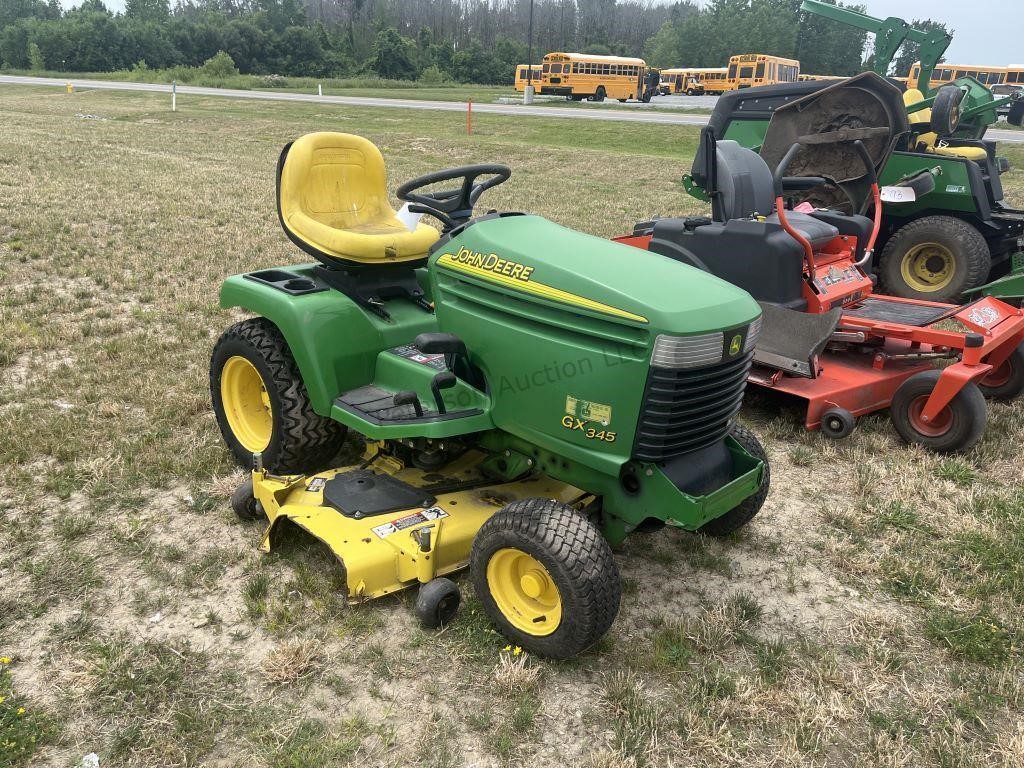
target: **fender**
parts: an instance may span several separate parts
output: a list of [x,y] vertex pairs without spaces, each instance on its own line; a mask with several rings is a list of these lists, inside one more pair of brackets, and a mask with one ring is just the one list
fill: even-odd
[[[299,295],[290,294],[272,285],[251,279],[245,273],[229,277],[220,288],[220,306],[225,309],[237,307],[264,317],[276,325],[288,343],[315,411],[322,416],[331,417],[331,404],[342,393],[367,384],[373,380],[376,359],[380,350],[407,343],[420,333],[437,330],[434,315],[407,302],[393,302],[389,307],[391,320],[387,321],[369,313],[343,294],[331,288]],[[296,267],[287,266],[287,271],[316,280],[313,264]]]

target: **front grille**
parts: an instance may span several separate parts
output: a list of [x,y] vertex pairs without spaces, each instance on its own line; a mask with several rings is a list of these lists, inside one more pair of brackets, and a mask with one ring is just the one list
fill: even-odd
[[633,453],[634,458],[641,461],[659,462],[709,446],[724,438],[741,406],[748,372],[751,366],[752,354],[751,350],[734,359],[714,366],[696,369],[674,369],[651,367],[639,419]]

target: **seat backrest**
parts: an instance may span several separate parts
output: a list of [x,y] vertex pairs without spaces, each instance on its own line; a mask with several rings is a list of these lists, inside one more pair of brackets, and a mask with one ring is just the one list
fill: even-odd
[[757,152],[743,147],[735,141],[721,140],[716,143],[716,181],[718,194],[713,203],[713,217],[719,221],[751,217],[756,214],[767,216],[774,211],[774,187],[772,174],[764,160]]
[[298,213],[328,227],[344,230],[358,229],[384,217],[395,216],[387,196],[385,164],[381,153],[373,143],[359,136],[333,132],[317,132],[305,135],[293,142],[282,157],[279,169],[278,202],[283,221],[288,222],[294,213]]
[[[917,111],[908,113],[908,119],[914,131],[919,131],[922,127],[930,128],[931,114],[931,108],[926,108]],[[903,99],[905,106],[910,107],[924,100],[924,95],[919,89],[909,88],[903,94]],[[923,143],[928,147],[934,147],[938,139],[937,134],[929,130],[924,133],[919,133],[916,138],[916,143]]]

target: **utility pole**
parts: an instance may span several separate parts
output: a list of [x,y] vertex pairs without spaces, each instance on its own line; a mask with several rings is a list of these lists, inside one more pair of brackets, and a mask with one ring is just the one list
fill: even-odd
[[532,104],[534,95],[534,87],[532,81],[532,43],[534,0],[530,0],[528,27],[528,40],[527,83],[524,89],[524,104]]

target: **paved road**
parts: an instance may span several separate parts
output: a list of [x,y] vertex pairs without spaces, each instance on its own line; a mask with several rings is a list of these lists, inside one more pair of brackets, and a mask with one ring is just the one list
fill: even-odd
[[[473,104],[474,113],[548,117],[552,118],[585,119],[668,124],[702,125],[707,122],[708,116],[655,111],[636,105],[637,109],[607,108],[603,105],[583,105],[572,108],[536,105],[530,106],[511,104],[482,104]],[[178,95],[195,95],[254,100],[268,100],[372,107],[451,111],[466,111],[465,102],[437,101],[327,95],[323,96],[294,92],[240,90],[178,85]],[[170,86],[163,84],[71,79],[76,88],[81,88],[169,93]],[[64,88],[69,80],[40,77],[0,75],[0,84],[47,86]],[[1024,131],[1002,130],[988,130],[987,137],[1003,142],[1024,143]]]

